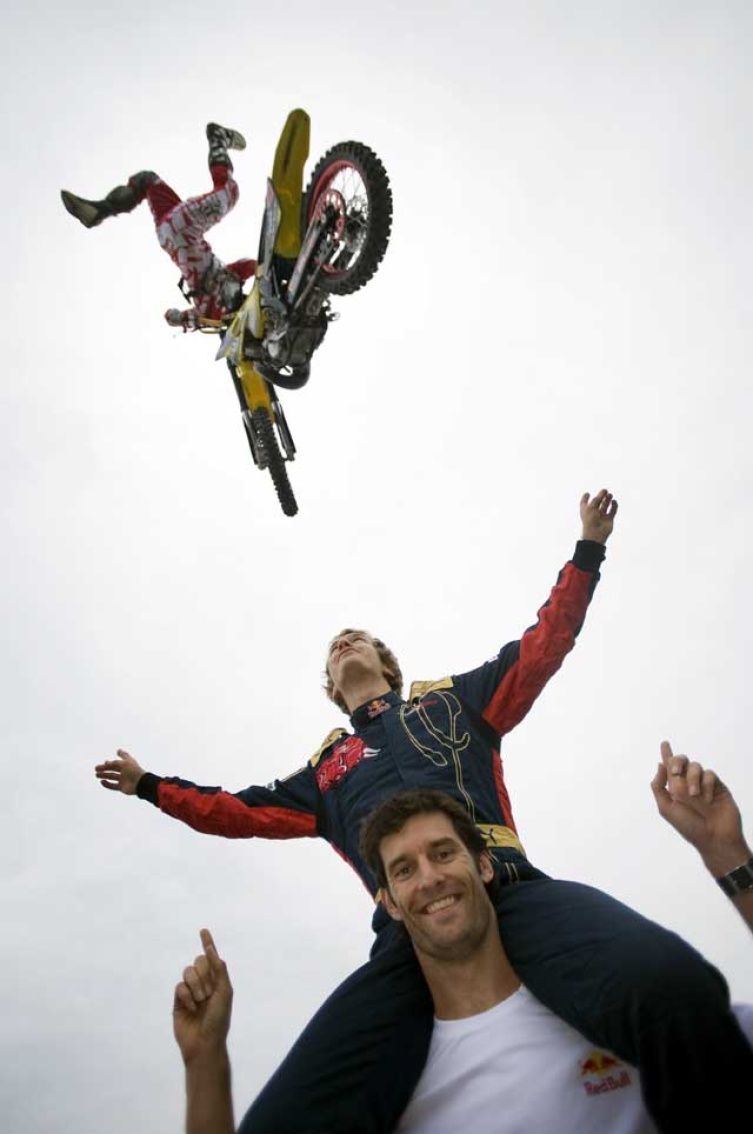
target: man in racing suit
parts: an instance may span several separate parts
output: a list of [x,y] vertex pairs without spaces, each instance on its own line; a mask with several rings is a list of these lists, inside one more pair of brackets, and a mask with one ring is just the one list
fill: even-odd
[[604,489],[581,500],[582,536],[534,624],[490,661],[469,672],[414,686],[406,703],[400,696],[401,676],[394,655],[364,631],[343,631],[331,644],[327,668],[330,697],[349,713],[352,731],[334,730],[303,769],[269,787],[249,787],[235,794],[147,772],[125,751],[94,769],[103,786],[145,799],[199,831],[234,838],[323,837],[348,861],[377,900],[371,959],[337,989],[315,1016],[241,1122],[241,1134],[381,1134],[394,1128],[421,1074],[432,1030],[432,1001],[412,951],[378,899],[377,882],[359,853],[360,823],[378,801],[406,788],[429,786],[452,795],[465,806],[485,836],[502,885],[497,910],[505,948],[524,985],[550,1009],[593,1042],[640,1068],[645,1101],[660,1130],[688,1132],[701,1117],[719,1118],[719,1068],[724,1067],[723,1090],[743,1099],[747,1078],[753,1071],[753,1055],[730,1009],[727,986],[720,974],[680,938],[591,887],[549,878],[530,863],[519,840],[503,776],[499,739],[519,723],[574,645],[596,585],[617,505]]
[[90,201],[62,189],[61,196],[65,208],[88,229],[97,226],[107,218],[130,212],[146,198],[152,213],[159,242],[181,272],[180,289],[193,306],[182,311],[172,307],[164,315],[170,326],[182,327],[184,331],[198,329],[200,317],[218,320],[238,309],[243,299],[242,283],[255,272],[256,260],[245,258],[226,265],[213,252],[204,234],[222,219],[237,203],[239,192],[228,150],[243,150],[247,143],[238,131],[210,122],[206,129],[209,148],[208,160],[213,188],[202,195],[182,200],[168,184],[152,171],[142,171],[131,176],[126,185],[118,186],[100,201]]

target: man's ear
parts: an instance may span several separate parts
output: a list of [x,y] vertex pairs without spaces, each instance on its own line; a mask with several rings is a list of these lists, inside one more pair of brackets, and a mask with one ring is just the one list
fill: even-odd
[[397,907],[393,901],[388,888],[383,886],[378,893],[383,903],[385,908],[392,919],[401,923],[403,919]]
[[495,873],[493,864],[490,855],[486,852],[483,851],[479,859],[479,870],[483,883],[489,883],[493,878]]

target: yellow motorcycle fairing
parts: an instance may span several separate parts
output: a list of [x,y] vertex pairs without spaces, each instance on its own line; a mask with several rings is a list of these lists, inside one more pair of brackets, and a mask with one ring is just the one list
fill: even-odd
[[257,280],[269,270],[272,252],[284,258],[296,259],[301,248],[301,212],[303,189],[303,172],[309,152],[310,132],[310,116],[299,107],[289,113],[277,144],[271,181],[272,199],[268,194],[266,218],[275,234],[273,247],[265,248],[264,263],[257,264],[256,275],[251,290],[241,306],[235,314],[216,356],[216,360],[224,358],[239,368],[243,361],[243,341],[246,331],[260,342],[263,338],[264,320]]
[[303,172],[309,153],[310,129],[310,117],[304,110],[297,108],[289,113],[278,142],[273,165],[272,182],[280,204],[282,215],[274,251],[280,256],[287,259],[294,259],[299,255],[301,244],[301,210],[303,190]]
[[274,416],[268,386],[265,380],[255,368],[252,362],[244,359],[234,367],[242,386],[248,408],[251,413],[263,406],[270,412],[270,416],[274,421]]

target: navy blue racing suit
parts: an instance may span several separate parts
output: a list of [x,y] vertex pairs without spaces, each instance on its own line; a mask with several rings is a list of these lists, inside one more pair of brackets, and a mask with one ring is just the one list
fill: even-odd
[[720,1109],[737,1100],[742,1108],[744,1087],[753,1071],[753,1054],[731,1010],[723,977],[679,937],[590,886],[550,878],[530,863],[519,839],[503,775],[499,740],[520,722],[575,643],[598,579],[605,546],[581,539],[533,625],[486,663],[468,672],[413,686],[407,703],[392,692],[360,706],[351,717],[352,732],[336,728],[302,769],[267,787],[253,786],[236,793],[144,773],[137,794],[199,831],[234,838],[322,837],[351,865],[377,901],[373,922],[376,935],[369,961],[338,988],[317,1013],[242,1120],[238,1134],[384,1134],[395,1127],[424,1066],[434,1019],[431,1000],[411,946],[380,903],[376,881],[362,860],[358,845],[361,821],[379,801],[401,790],[424,786],[447,792],[462,803],[484,834],[501,883],[497,909],[504,947],[520,978],[537,998],[600,1047],[640,1068],[645,1102],[660,1131],[688,1134],[693,1129],[720,1129]]

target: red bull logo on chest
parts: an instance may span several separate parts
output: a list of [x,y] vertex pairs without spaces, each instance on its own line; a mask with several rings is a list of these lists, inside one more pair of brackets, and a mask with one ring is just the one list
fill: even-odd
[[315,770],[316,781],[320,791],[324,793],[336,785],[355,767],[364,759],[378,755],[379,749],[369,749],[359,737],[350,736],[336,745],[328,757],[319,763]]
[[589,1095],[595,1095],[626,1088],[631,1085],[633,1081],[627,1068],[619,1059],[603,1051],[592,1051],[589,1056],[580,1063],[580,1072],[585,1092]]

